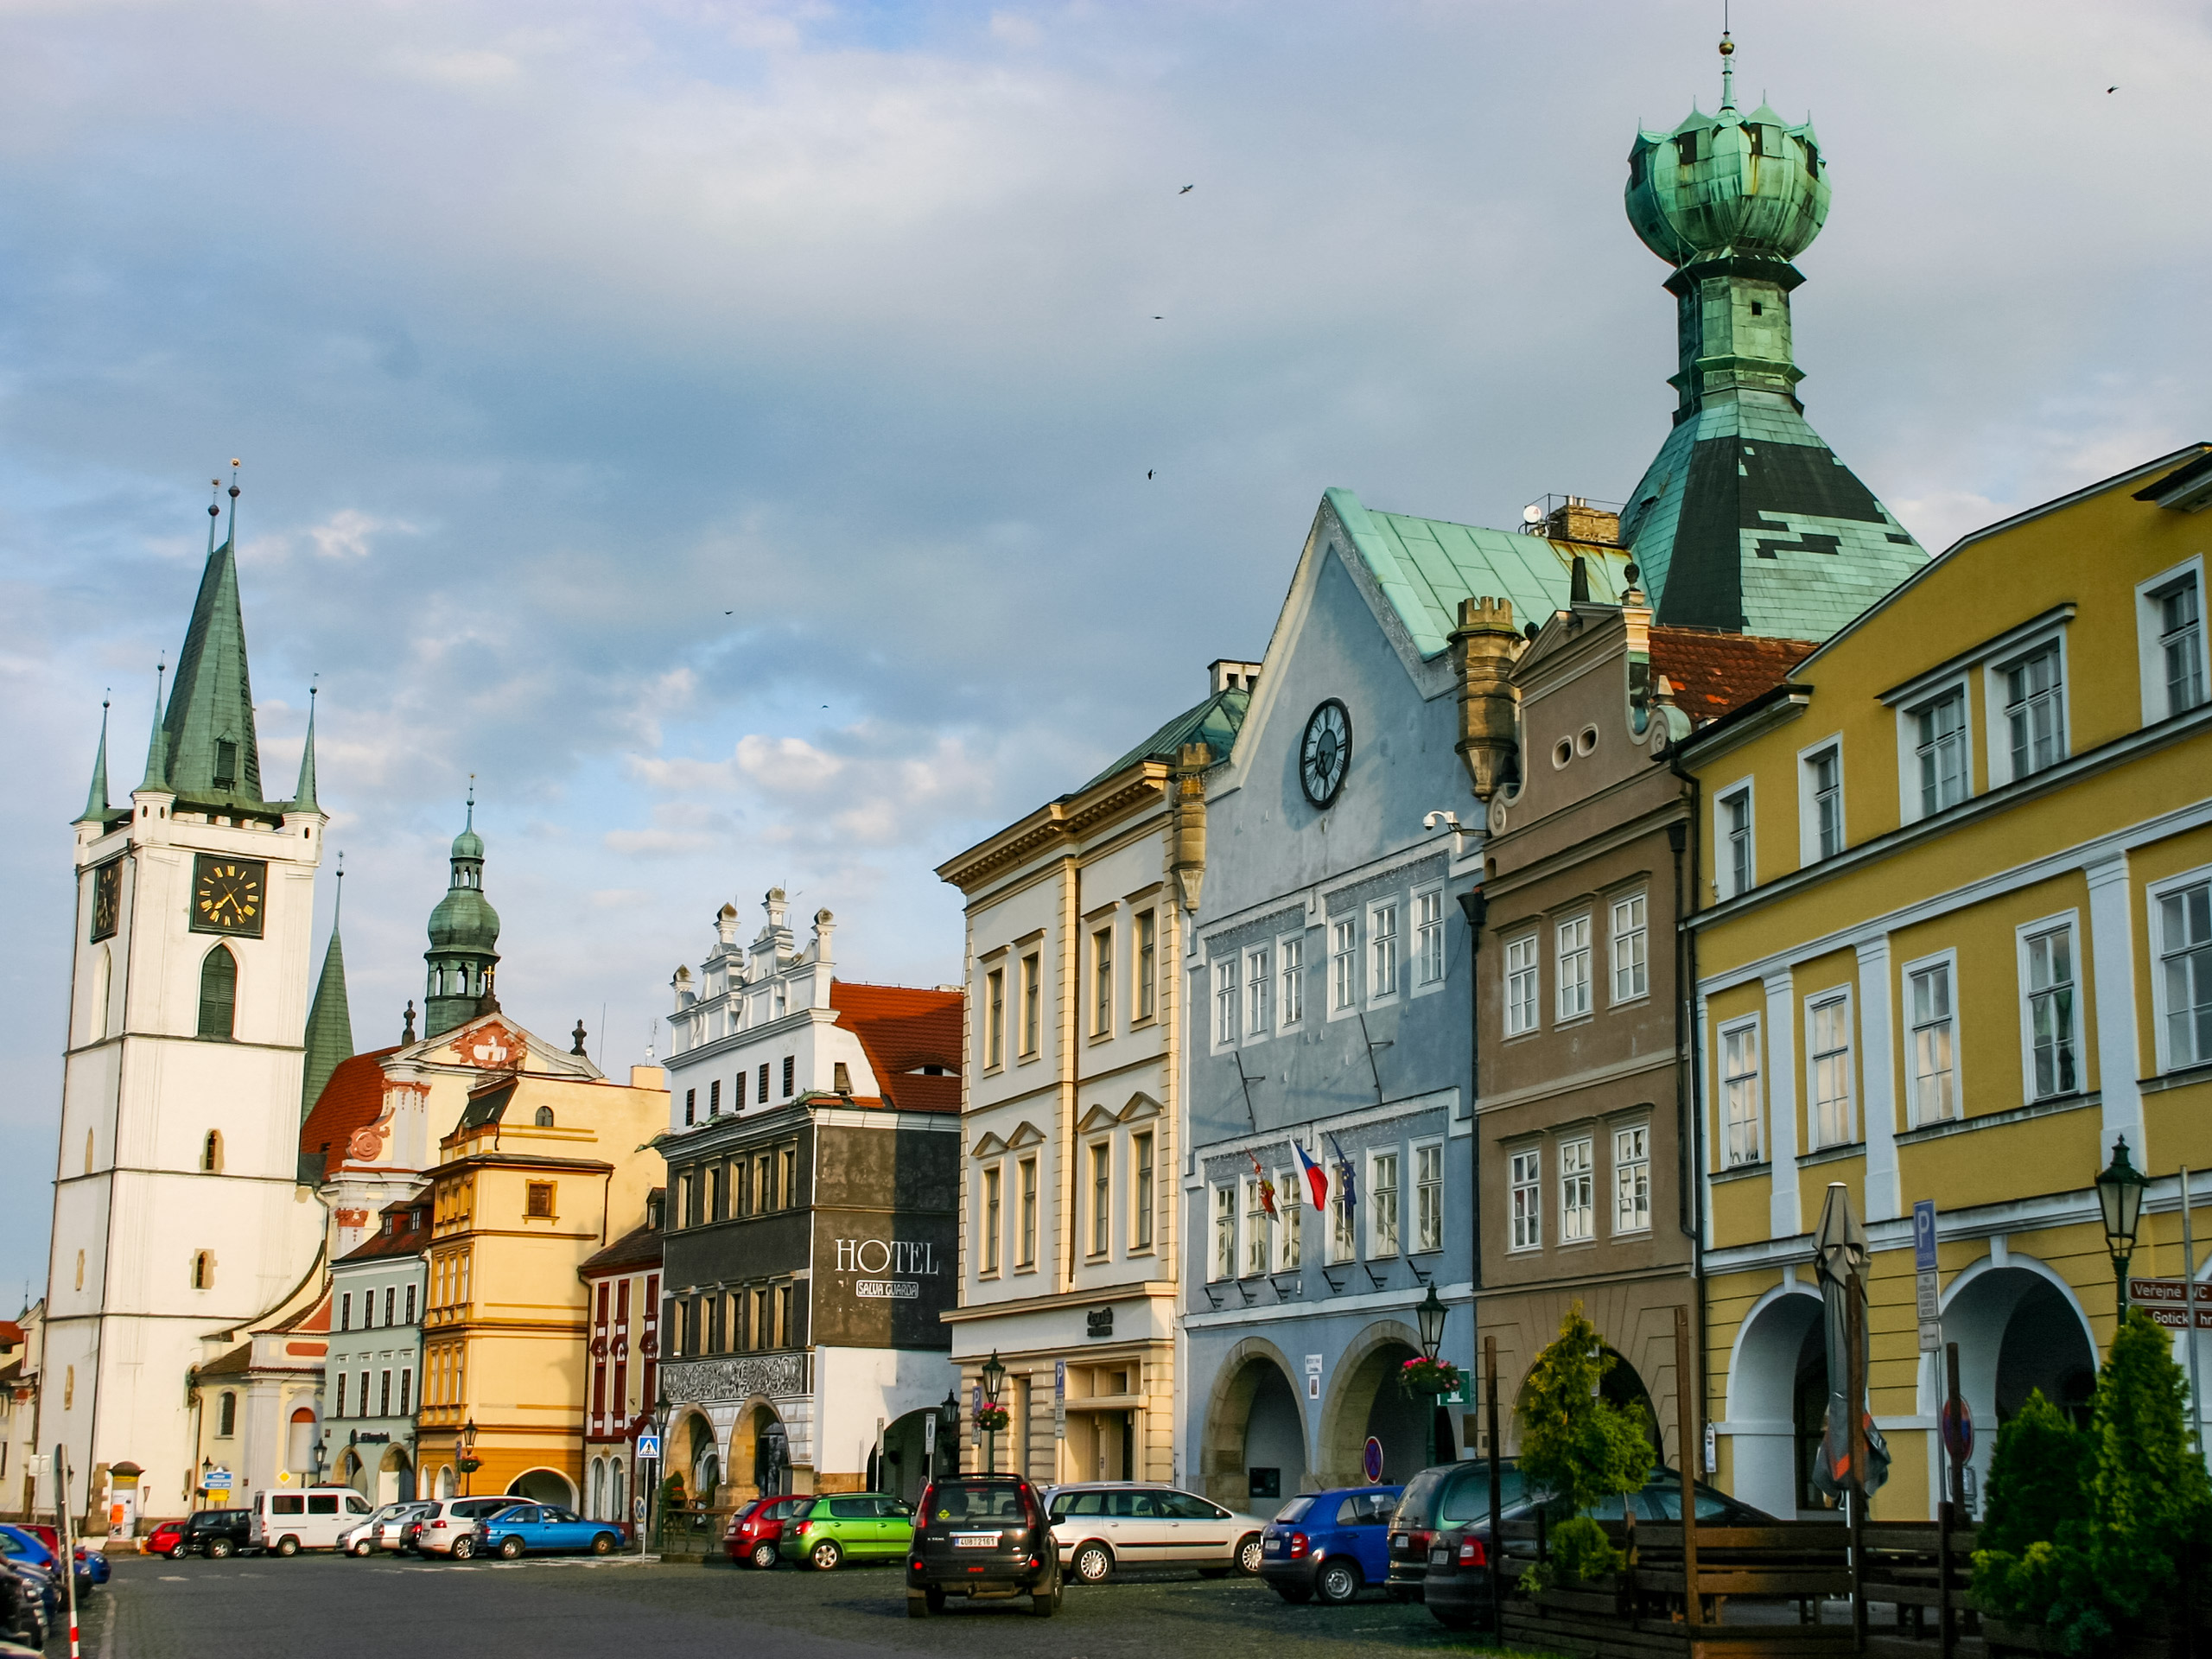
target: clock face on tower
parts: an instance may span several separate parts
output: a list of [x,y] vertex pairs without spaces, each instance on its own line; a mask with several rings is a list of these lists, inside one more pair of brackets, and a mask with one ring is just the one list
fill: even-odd
[[116,859],[99,867],[93,873],[92,904],[90,942],[99,942],[112,937],[118,931],[119,914],[121,860]]
[[263,935],[266,905],[266,862],[202,854],[197,856],[192,893],[190,925],[193,931],[259,938]]
[[1300,778],[1303,790],[1310,802],[1319,809],[1329,806],[1341,790],[1347,772],[1351,745],[1351,731],[1348,711],[1341,702],[1332,697],[1318,706],[1307,721],[1300,746]]

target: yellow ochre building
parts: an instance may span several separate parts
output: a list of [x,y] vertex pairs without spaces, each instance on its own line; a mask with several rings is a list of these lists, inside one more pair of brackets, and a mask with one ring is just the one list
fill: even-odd
[[1829,1183],[1844,1183],[1870,1234],[1871,1406],[1895,1460],[1872,1514],[1919,1518],[1934,1508],[1938,1356],[1919,1351],[1911,1215],[1916,1200],[1936,1203],[1942,1337],[1960,1345],[1963,1389],[1979,1430],[1970,1473],[1983,1481],[1996,1428],[2033,1390],[2080,1409],[2113,1328],[2117,1290],[2092,1182],[2120,1141],[2151,1181],[2133,1266],[2137,1274],[2182,1274],[2179,1168],[2212,1166],[2212,715],[2203,615],[2212,447],[2195,445],[1967,536],[1811,653],[1784,683],[1685,741],[1677,765],[1698,784],[1696,912],[1688,921],[1696,1016],[1707,1444],[1719,1484],[1778,1516],[1821,1507],[1808,1478],[1827,1389],[1810,1240]]

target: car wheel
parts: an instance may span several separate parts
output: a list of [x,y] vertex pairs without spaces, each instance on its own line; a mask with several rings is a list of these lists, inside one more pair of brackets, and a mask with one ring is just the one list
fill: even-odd
[[519,1558],[524,1553],[524,1542],[519,1537],[510,1535],[500,1541],[498,1552],[503,1559],[512,1560]]
[[590,1548],[592,1554],[603,1556],[613,1553],[618,1546],[619,1540],[613,1534],[601,1533],[594,1535]]
[[1313,1592],[1311,1586],[1275,1583],[1271,1586],[1284,1602],[1293,1605],[1306,1605],[1312,1600]]
[[366,1558],[372,1553],[373,1546],[368,1540],[363,1540],[356,1542],[351,1553],[357,1558]]
[[1315,1592],[1320,1601],[1332,1605],[1339,1605],[1352,1601],[1361,1586],[1362,1575],[1355,1564],[1348,1560],[1338,1559],[1325,1560],[1316,1576]]
[[833,1571],[840,1565],[843,1554],[842,1548],[835,1540],[823,1540],[812,1547],[809,1553],[809,1560],[814,1569],[823,1572]]
[[1111,1576],[1115,1563],[1111,1553],[1103,1544],[1094,1542],[1084,1546],[1074,1555],[1072,1565],[1077,1579],[1086,1584],[1099,1584]]
[[210,1559],[221,1559],[232,1555],[234,1546],[229,1539],[218,1538],[209,1541],[206,1548]]
[[1259,1573],[1263,1560],[1263,1546],[1262,1537],[1256,1534],[1249,1535],[1240,1541],[1236,1553],[1237,1569],[1245,1576],[1255,1576]]
[[472,1538],[464,1536],[454,1540],[450,1551],[451,1559],[457,1561],[463,1561],[472,1559],[475,1553],[475,1547]]
[[931,1613],[943,1613],[945,1610],[947,1599],[944,1591],[940,1587],[932,1586],[925,1588],[924,1596]]
[[178,1543],[171,1548],[168,1553],[168,1558],[175,1560],[180,1560],[185,1558],[189,1552],[188,1547],[182,1543]]
[[1049,1587],[1040,1586],[1032,1592],[1029,1610],[1032,1616],[1037,1618],[1051,1618],[1058,1611],[1061,1597],[1059,1586],[1056,1580]]
[[932,1611],[927,1599],[923,1593],[910,1592],[906,1599],[906,1611],[909,1618],[925,1618]]
[[773,1542],[760,1542],[753,1547],[749,1558],[752,1566],[758,1570],[771,1570],[778,1564],[779,1555],[778,1547]]
[[300,1546],[296,1537],[287,1535],[279,1540],[276,1547],[276,1552],[280,1557],[289,1558],[297,1554]]

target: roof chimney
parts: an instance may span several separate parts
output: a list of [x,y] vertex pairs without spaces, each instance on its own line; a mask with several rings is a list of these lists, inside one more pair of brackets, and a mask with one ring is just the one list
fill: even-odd
[[[1475,798],[1487,804],[1510,771],[1517,752],[1517,709],[1510,673],[1522,641],[1514,627],[1510,599],[1485,597],[1464,599],[1459,604],[1459,626],[1450,637],[1453,662],[1459,672],[1459,738],[1455,747],[1466,769]],[[1579,576],[1583,569],[1579,558],[1574,566]]]
[[1262,664],[1217,658],[1208,665],[1211,693],[1217,695],[1228,690],[1242,690],[1249,693],[1255,690],[1262,667]]

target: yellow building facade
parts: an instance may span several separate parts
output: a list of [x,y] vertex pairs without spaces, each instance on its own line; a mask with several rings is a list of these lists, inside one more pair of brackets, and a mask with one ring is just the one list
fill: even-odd
[[[423,1336],[423,1382],[416,1442],[426,1496],[508,1493],[575,1507],[582,1504],[590,1323],[588,1293],[578,1270],[590,1257],[642,1224],[663,1164],[650,1145],[669,1119],[664,1074],[658,1067],[632,1067],[628,1085],[521,1073],[491,1079],[474,1092],[455,1128],[441,1141],[442,1162],[430,1171],[432,1222]],[[471,1449],[478,1468],[462,1471],[463,1452]]]
[[1916,1201],[1937,1205],[1941,1336],[1960,1345],[1962,1386],[1978,1429],[1971,1484],[1984,1480],[1996,1428],[2033,1390],[2082,1408],[2115,1320],[2116,1287],[2092,1183],[2120,1140],[2152,1180],[2133,1266],[2139,1276],[2183,1273],[2179,1169],[2212,1165],[2212,708],[2203,612],[2212,448],[2194,446],[1967,537],[1808,657],[1784,685],[1683,741],[1675,764],[1698,783],[1697,905],[1689,923],[1698,1033],[1700,1192],[1710,1466],[1723,1488],[1783,1517],[1820,1507],[1808,1479],[1827,1391],[1810,1238],[1830,1183],[1842,1183],[1870,1232],[1871,1406],[1894,1460],[1872,1514],[1903,1520],[1934,1512],[1940,1356],[1921,1351],[1911,1221]]

